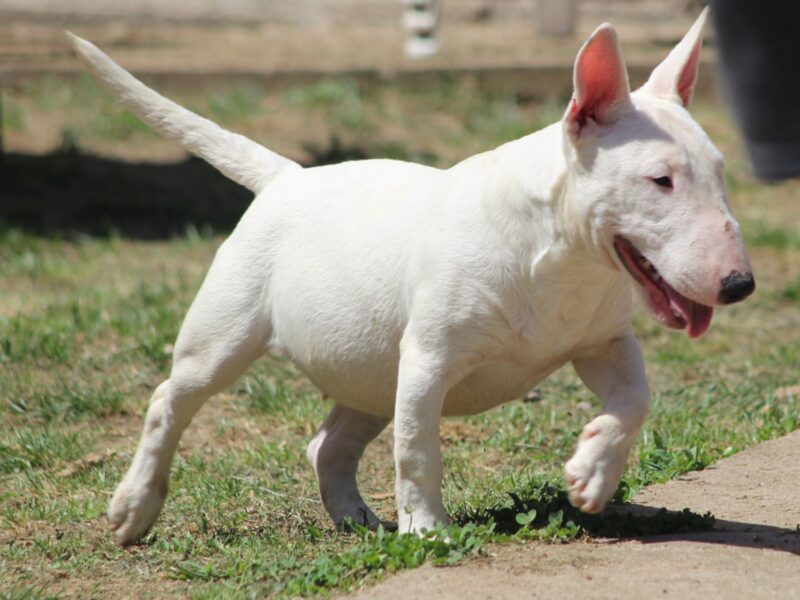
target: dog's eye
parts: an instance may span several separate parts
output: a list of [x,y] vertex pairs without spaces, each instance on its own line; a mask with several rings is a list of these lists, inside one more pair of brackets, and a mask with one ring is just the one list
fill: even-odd
[[672,189],[673,187],[672,179],[668,176],[662,176],[660,177],[652,178],[652,181],[658,185],[658,186],[667,188]]

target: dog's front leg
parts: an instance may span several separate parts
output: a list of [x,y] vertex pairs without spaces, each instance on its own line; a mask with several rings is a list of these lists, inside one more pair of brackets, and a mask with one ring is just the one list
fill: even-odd
[[439,435],[439,425],[443,403],[447,390],[446,380],[441,369],[423,353],[406,347],[400,360],[395,410],[394,436],[396,475],[396,496],[398,515],[398,528],[401,533],[419,533],[433,528],[437,523],[448,524],[449,520],[443,506],[441,489],[443,474],[443,469]]
[[592,513],[601,511],[614,493],[625,467],[629,452],[637,437],[648,411],[650,397],[641,353],[637,342],[632,333],[614,340],[591,356],[573,360],[573,364],[580,378],[600,399],[604,409],[602,414],[586,425],[580,437],[575,454],[566,465],[565,472],[570,502],[584,512]]

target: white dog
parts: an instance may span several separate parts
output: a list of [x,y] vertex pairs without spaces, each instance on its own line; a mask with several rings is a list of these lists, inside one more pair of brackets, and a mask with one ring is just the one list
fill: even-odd
[[401,532],[418,532],[449,521],[441,499],[440,416],[478,413],[517,398],[568,361],[602,402],[604,411],[586,426],[565,472],[571,502],[585,512],[600,511],[614,492],[650,404],[642,356],[631,329],[631,287],[637,287],[658,322],[697,337],[709,327],[714,305],[740,301],[754,290],[750,263],[723,189],[722,157],[687,111],[697,71],[705,12],[639,91],[631,93],[615,30],[607,23],[598,28],[579,51],[574,70],[574,93],[562,122],[444,170],[389,160],[370,160],[306,169],[190,112],[148,89],[89,42],[72,36],[76,52],[107,87],[146,122],[258,195],[219,251],[178,335],[170,377],[155,389],[135,458],[111,501],[108,515],[118,543],[131,543],[151,528],[166,497],[171,461],[182,433],[206,399],[233,383],[268,348],[284,351],[336,405],[307,447],[325,507],[336,524],[348,518],[374,525],[379,519],[365,504],[356,486],[357,464],[366,445],[394,419],[398,525]]

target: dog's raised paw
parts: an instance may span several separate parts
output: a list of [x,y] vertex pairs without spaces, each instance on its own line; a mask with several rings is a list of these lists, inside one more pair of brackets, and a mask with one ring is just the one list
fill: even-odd
[[567,483],[569,500],[572,505],[587,513],[601,512],[614,493],[625,466],[626,460],[630,445],[629,435],[625,433],[618,421],[612,417],[605,415],[594,420],[585,427],[580,439],[575,453],[565,466],[565,478]]
[[160,485],[153,485],[131,484],[126,477],[119,485],[111,501],[107,514],[115,543],[122,545],[128,545],[135,542],[146,534],[152,526],[160,512],[166,495],[166,484]]

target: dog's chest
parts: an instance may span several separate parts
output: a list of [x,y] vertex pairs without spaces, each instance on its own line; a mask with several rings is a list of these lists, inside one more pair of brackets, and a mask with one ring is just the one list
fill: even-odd
[[573,294],[556,295],[554,299],[542,305],[540,310],[516,319],[509,319],[505,322],[515,328],[497,336],[507,341],[502,352],[476,369],[450,391],[445,400],[444,414],[453,415],[478,413],[523,396],[532,388],[566,363],[578,357],[595,350],[626,331],[629,326],[630,297],[625,288],[597,286],[593,294],[575,290]]
[[559,357],[537,365],[525,365],[508,361],[499,361],[480,367],[451,389],[446,398],[443,409],[443,415],[460,415],[477,414],[523,396],[533,387],[564,364],[565,360]]
[[543,330],[541,337],[528,340],[508,354],[481,366],[450,390],[446,398],[443,413],[447,415],[476,414],[521,397],[546,378],[565,364],[615,337],[615,330],[606,323],[597,323],[597,327],[579,331],[564,327],[561,331],[562,335],[554,337],[546,335]]

